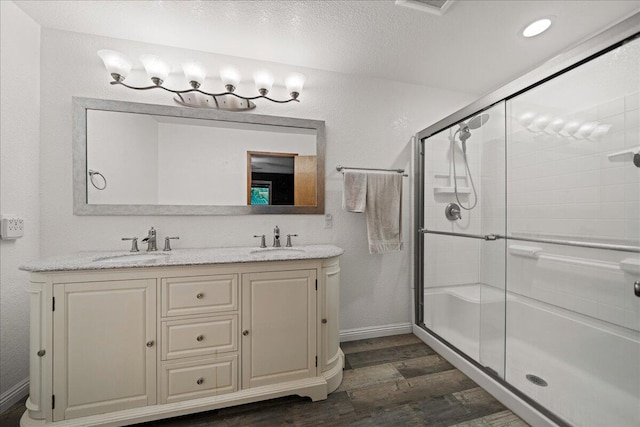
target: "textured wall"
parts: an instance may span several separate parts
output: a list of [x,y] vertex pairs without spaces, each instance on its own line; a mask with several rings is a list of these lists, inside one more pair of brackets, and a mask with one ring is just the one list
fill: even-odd
[[1,98],[0,123],[0,213],[20,215],[25,221],[25,233],[23,238],[13,241],[0,241],[0,396],[4,394],[28,376],[28,352],[29,312],[27,288],[28,280],[27,274],[17,269],[25,260],[39,257],[39,147],[40,89],[40,27],[11,2],[1,1],[0,6],[0,94]]

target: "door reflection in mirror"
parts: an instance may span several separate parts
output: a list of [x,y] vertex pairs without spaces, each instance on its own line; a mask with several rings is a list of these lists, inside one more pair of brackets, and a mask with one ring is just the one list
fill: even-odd
[[315,206],[317,191],[316,185],[317,172],[317,161],[315,155],[300,155],[296,153],[261,152],[247,152],[247,181],[248,185],[247,196],[247,204],[254,205],[261,204],[307,206]]

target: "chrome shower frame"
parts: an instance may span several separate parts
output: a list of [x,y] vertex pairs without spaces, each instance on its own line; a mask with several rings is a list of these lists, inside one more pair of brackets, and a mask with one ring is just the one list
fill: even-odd
[[576,45],[519,78],[492,92],[454,113],[417,133],[414,140],[414,165],[413,169],[414,189],[413,235],[414,259],[414,318],[413,333],[424,340],[442,354],[448,357],[453,364],[532,425],[568,425],[563,420],[496,375],[496,373],[478,363],[424,325],[424,306],[422,294],[424,278],[424,211],[424,145],[426,139],[446,129],[466,121],[499,103],[515,97],[616,48],[630,41],[640,37],[640,12],[636,12],[608,28]]

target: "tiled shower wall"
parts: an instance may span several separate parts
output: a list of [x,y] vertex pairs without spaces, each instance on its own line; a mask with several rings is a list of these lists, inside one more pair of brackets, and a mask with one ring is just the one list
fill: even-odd
[[514,233],[585,237],[590,239],[639,242],[640,231],[640,170],[634,166],[629,155],[627,159],[610,160],[607,155],[640,146],[640,94],[636,92],[613,99],[583,111],[569,114],[582,123],[599,123],[610,127],[608,133],[600,136],[580,139],[556,133],[528,130],[517,122],[517,116],[523,114],[518,105],[514,105],[512,127],[508,148],[508,171],[509,229]]
[[[437,191],[449,185],[448,179],[443,176],[452,176],[450,134],[454,133],[459,126],[453,126],[451,133],[448,129],[426,140],[424,148],[425,165],[424,220],[425,228],[432,230],[465,233],[480,233],[482,228],[480,212],[482,204],[482,185],[480,177],[481,139],[482,131],[477,131],[468,141],[467,156],[479,199],[477,207],[471,211],[462,210],[462,220],[450,221],[445,216],[445,208],[450,203],[457,203],[455,196],[452,192],[441,193]],[[478,283],[479,261],[479,241],[471,239],[426,234],[424,247],[425,261],[425,288],[474,283]],[[464,175],[464,166],[460,142],[456,136],[456,176]],[[460,201],[467,207],[474,197],[468,194],[459,194]],[[458,177],[458,186],[467,187],[470,185],[463,179]]]

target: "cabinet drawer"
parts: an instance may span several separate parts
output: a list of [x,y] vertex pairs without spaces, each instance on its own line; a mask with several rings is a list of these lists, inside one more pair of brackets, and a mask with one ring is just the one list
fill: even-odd
[[236,274],[222,275],[166,278],[162,278],[162,316],[172,316],[211,313],[237,310],[238,304],[238,279]]
[[238,351],[238,314],[220,316],[195,319],[162,321],[162,360],[168,360],[185,357],[201,356],[234,351]]
[[222,394],[237,391],[238,377],[237,361],[239,357],[236,354],[217,358],[187,362],[170,363],[162,365],[161,374],[161,394],[160,399],[161,403],[169,403]]

